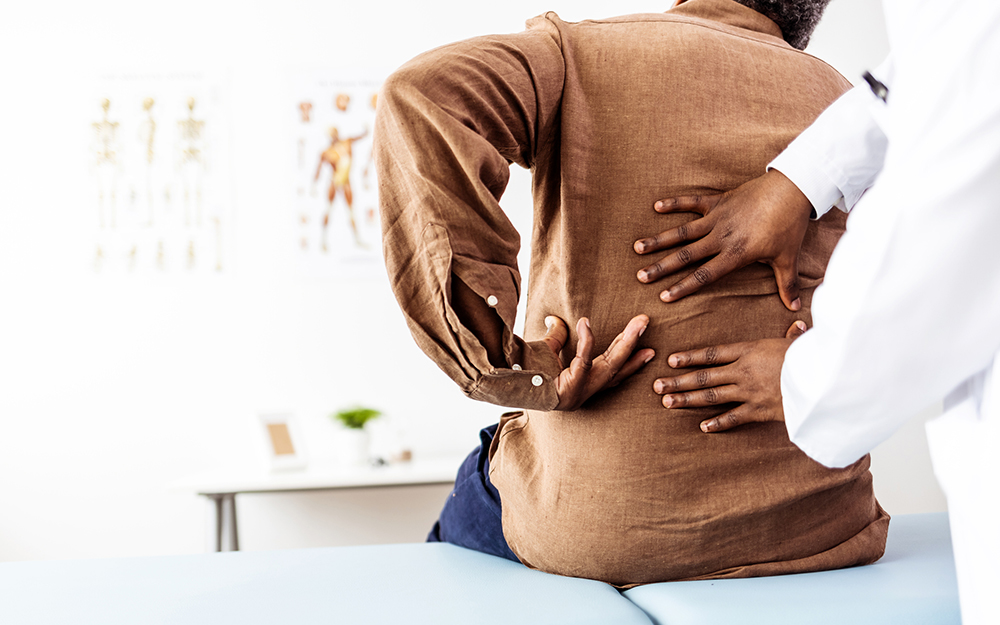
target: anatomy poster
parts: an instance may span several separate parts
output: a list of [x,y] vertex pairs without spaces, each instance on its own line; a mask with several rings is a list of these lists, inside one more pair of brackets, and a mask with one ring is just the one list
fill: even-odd
[[375,108],[382,77],[374,72],[340,70],[293,75],[288,115],[293,119],[293,159],[292,190],[294,197],[290,218],[295,222],[293,245],[304,269],[309,274],[335,276],[365,276],[382,271],[376,178],[372,148]]
[[228,168],[229,139],[220,83],[197,73],[124,73],[102,76],[95,84],[94,93],[85,102],[90,120],[88,156],[91,187],[89,191],[93,244],[88,261],[98,274],[216,275],[229,269],[232,228],[231,183]]

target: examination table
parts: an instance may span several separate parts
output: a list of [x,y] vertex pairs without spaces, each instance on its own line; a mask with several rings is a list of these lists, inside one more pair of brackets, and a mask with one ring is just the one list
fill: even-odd
[[665,583],[642,586],[623,592],[601,582],[556,576],[530,570],[516,563],[445,544],[407,544],[97,560],[43,561],[0,563],[0,622],[4,625],[197,625],[246,624],[310,625],[314,624],[553,625],[563,624],[626,625],[764,624],[937,625],[960,623],[956,580],[946,513],[895,516],[891,522],[885,556],[875,565],[834,571],[763,578]]

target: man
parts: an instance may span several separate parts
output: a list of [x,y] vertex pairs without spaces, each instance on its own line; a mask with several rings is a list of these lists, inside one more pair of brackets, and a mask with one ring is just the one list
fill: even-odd
[[[670,356],[678,366],[709,364],[721,366],[661,382],[665,406],[701,406],[706,400],[735,402],[735,408],[702,424],[709,433],[765,420],[784,420],[793,443],[827,466],[845,466],[870,450],[918,411],[945,396],[946,414],[928,425],[928,437],[936,473],[948,500],[964,623],[1000,623],[997,564],[1000,548],[995,526],[1000,507],[996,476],[1000,470],[1000,414],[995,354],[1000,353],[1000,248],[994,239],[1000,228],[1000,40],[1000,5],[974,2],[908,3],[885,1],[892,57],[864,86],[840,99],[780,157],[767,175],[722,198],[668,201],[664,205],[694,208],[708,215],[690,237],[667,231],[655,239],[690,242],[685,257],[695,261],[719,253],[703,266],[702,285],[756,259],[795,258],[798,243],[794,233],[807,222],[810,208],[821,214],[840,198],[853,210],[848,234],[840,241],[814,308],[815,328],[793,343],[780,339],[711,348]],[[670,286],[663,298],[674,302],[698,285],[690,283]],[[720,227],[742,250],[736,254],[712,232]],[[680,268],[674,252],[660,261],[671,270]],[[794,301],[794,286],[782,281],[786,302]],[[638,245],[644,252],[660,246],[649,238]]]
[[[803,285],[799,312],[785,310],[766,269],[750,266],[713,288],[648,317],[656,295],[630,278],[642,261],[624,246],[655,224],[647,208],[659,197],[731,189],[748,180],[849,86],[835,71],[784,42],[781,28],[765,15],[732,0],[690,0],[667,12],[569,24],[551,13],[530,21],[526,33],[475,39],[434,50],[417,58],[387,80],[380,98],[376,131],[385,256],[391,282],[417,343],[472,398],[521,409],[483,432],[483,448],[464,465],[436,532],[443,540],[513,558],[544,571],[603,580],[621,586],[676,579],[757,576],[872,563],[882,554],[888,519],[873,497],[867,457],[844,470],[825,470],[791,445],[780,425],[764,424],[727,438],[701,436],[694,423],[719,412],[699,409],[683,422],[667,418],[652,404],[650,358],[725,337],[742,341],[771,335],[808,318],[810,297],[844,222],[836,212],[809,226],[798,271]],[[516,262],[519,238],[499,205],[512,161],[533,170],[535,213],[525,339],[512,334],[521,281]],[[777,2],[786,39],[803,47],[825,3]],[[557,356],[577,354],[567,368]],[[577,320],[572,335],[562,320]],[[594,345],[606,353],[592,359]],[[671,216],[677,226],[689,218]]]

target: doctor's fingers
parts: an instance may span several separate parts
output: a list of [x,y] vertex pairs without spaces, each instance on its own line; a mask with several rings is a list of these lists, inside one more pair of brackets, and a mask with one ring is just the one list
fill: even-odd
[[809,329],[804,321],[796,320],[789,328],[786,332],[786,338],[791,339],[795,339],[804,334]]
[[720,367],[700,369],[676,376],[659,378],[654,381],[653,386],[654,392],[661,395],[686,392],[721,386],[738,382],[738,377],[731,369],[730,365]]
[[709,213],[721,200],[725,194],[718,194],[714,195],[702,195],[682,196],[660,200],[654,203],[654,210],[659,213],[663,214],[681,212],[693,212],[705,215]]
[[704,432],[708,433],[723,432],[745,424],[760,422],[782,421],[781,415],[772,414],[766,411],[757,409],[746,404],[742,404],[718,416],[704,421],[700,425],[700,429]]
[[641,239],[636,241],[633,247],[635,252],[639,254],[645,254],[674,247],[686,242],[703,238],[711,232],[714,226],[715,220],[710,217],[703,217],[689,222],[672,229],[664,231],[654,236]]
[[744,355],[751,352],[755,346],[755,342],[738,343],[714,346],[699,349],[673,353],[668,358],[669,366],[676,369],[700,366],[714,367],[735,362]]
[[639,281],[645,284],[652,283],[666,276],[673,274],[690,265],[718,253],[719,247],[713,234],[709,233],[706,237],[678,249],[663,257],[656,262],[641,269],[636,274]]
[[665,302],[673,302],[698,291],[703,287],[713,283],[732,272],[745,266],[750,263],[737,254],[722,250],[713,258],[682,279],[665,290],[660,295],[660,299]]
[[688,408],[716,406],[721,404],[742,402],[746,400],[745,395],[737,385],[732,384],[708,388],[689,392],[665,394],[662,399],[662,403],[665,408]]

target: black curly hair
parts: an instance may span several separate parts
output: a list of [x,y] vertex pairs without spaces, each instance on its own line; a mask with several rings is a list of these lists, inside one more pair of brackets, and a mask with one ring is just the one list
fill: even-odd
[[784,38],[790,45],[800,50],[805,48],[811,36],[830,0],[736,0],[737,2],[766,16],[775,22],[781,30]]

